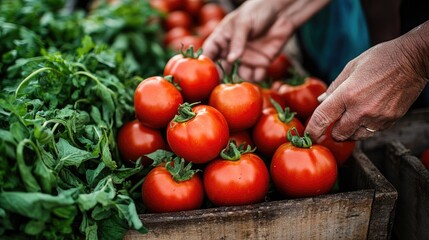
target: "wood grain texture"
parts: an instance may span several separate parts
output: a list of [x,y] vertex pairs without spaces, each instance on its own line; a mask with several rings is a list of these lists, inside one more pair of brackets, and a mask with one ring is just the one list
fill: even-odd
[[312,198],[308,198],[269,202],[239,207],[224,207],[167,214],[151,214],[141,215],[141,219],[150,232],[144,236],[131,230],[125,239],[184,239],[188,240],[195,239],[338,239],[353,236],[353,239],[366,239],[371,211],[371,207],[374,191],[370,190],[362,190],[353,192],[333,194]]
[[429,239],[429,171],[423,166],[418,157],[424,149],[429,148],[429,109],[421,109],[410,112],[399,121],[391,128],[377,134],[370,140],[363,142],[361,147],[366,154],[377,166],[386,178],[391,182],[398,192],[398,197],[392,233],[394,239]]
[[184,239],[188,240],[199,239],[213,240],[218,239],[366,239],[387,239],[390,235],[397,192],[365,155],[362,151],[356,149],[344,173],[345,182],[351,182],[348,190],[342,192],[329,194],[311,198],[289,199],[244,206],[212,208],[181,212],[158,214],[140,214],[143,223],[149,229],[149,233],[142,235],[135,231],[130,230],[125,238],[129,240],[134,239]]

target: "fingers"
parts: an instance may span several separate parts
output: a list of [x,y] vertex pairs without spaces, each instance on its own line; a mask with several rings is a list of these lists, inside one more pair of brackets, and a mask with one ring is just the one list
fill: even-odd
[[345,110],[345,107],[341,101],[339,101],[330,95],[318,106],[312,115],[306,127],[305,132],[308,132],[314,142],[320,142],[323,140],[323,136],[328,126],[333,123],[342,116]]
[[232,62],[233,62],[239,58],[240,58],[244,50],[250,30],[248,25],[244,24],[242,26],[235,28],[235,30],[232,34],[229,49],[229,53],[227,56],[227,61]]
[[263,80],[265,76],[266,70],[265,68],[260,67],[256,67],[245,65],[240,65],[238,75],[245,81],[254,82],[258,82]]

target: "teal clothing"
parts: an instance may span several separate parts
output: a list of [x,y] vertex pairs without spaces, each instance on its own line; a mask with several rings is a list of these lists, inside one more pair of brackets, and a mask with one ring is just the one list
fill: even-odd
[[315,75],[319,75],[327,84],[331,83],[343,69],[348,62],[356,57],[370,47],[370,38],[365,16],[361,5],[360,0],[332,0],[330,3],[315,15],[298,30],[300,44],[305,56],[311,63],[313,69],[308,70],[315,70]]

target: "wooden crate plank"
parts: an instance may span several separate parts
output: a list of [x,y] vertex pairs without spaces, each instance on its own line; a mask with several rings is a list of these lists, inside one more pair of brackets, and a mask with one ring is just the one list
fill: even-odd
[[398,197],[392,234],[394,239],[429,239],[429,172],[425,168],[417,157],[424,149],[429,148],[429,109],[420,109],[408,113],[391,128],[382,132],[378,133],[373,138],[363,142],[361,146],[366,155],[374,162],[383,174],[392,184],[398,190]]
[[375,192],[369,229],[368,239],[389,239],[393,225],[395,216],[395,207],[398,196],[397,192],[393,185],[379,172],[377,168],[366,155],[362,151],[359,142],[352,156],[358,160],[351,163],[360,165],[355,168],[362,168],[364,171],[353,171],[354,182],[356,183],[358,189],[366,188],[375,189]]
[[338,239],[353,235],[353,239],[366,239],[371,211],[371,206],[374,190],[362,190],[351,192],[325,195],[318,197],[269,202],[239,207],[225,207],[166,214],[149,214],[141,215],[141,219],[150,232],[144,236],[131,230],[125,239],[184,239],[188,240],[197,239]]

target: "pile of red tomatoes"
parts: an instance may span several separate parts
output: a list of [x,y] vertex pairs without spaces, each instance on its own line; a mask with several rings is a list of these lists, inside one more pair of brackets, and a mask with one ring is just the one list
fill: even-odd
[[223,18],[226,14],[226,11],[220,3],[214,2],[209,2],[205,0],[151,0],[150,2],[152,6],[165,14],[165,16],[161,22],[165,32],[164,37],[164,45],[167,47],[179,52],[182,47],[188,48],[191,44],[196,48],[200,48],[205,40]]
[[142,183],[142,199],[149,212],[166,212],[187,210],[201,208],[205,199],[215,206],[245,205],[265,201],[271,187],[282,196],[286,198],[307,197],[328,193],[335,184],[338,168],[348,159],[354,148],[354,142],[334,142],[327,130],[325,140],[322,144],[312,143],[310,137],[304,133],[305,123],[318,104],[317,97],[326,90],[326,85],[320,79],[295,75],[284,81],[275,81],[270,88],[265,88],[260,85],[243,80],[234,71],[230,73],[220,72],[218,66],[200,50],[196,52],[191,46],[186,51],[172,57],[165,66],[163,76],[153,76],[142,81],[135,90],[134,103],[136,119],[125,124],[118,134],[118,146],[124,160],[131,162],[140,161],[146,167],[151,168]]

